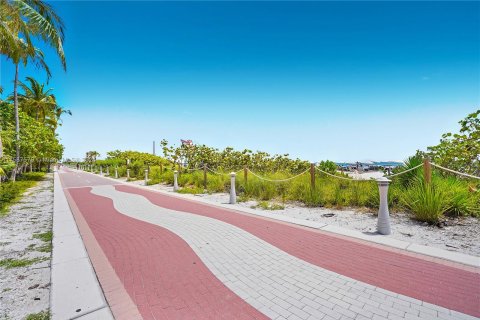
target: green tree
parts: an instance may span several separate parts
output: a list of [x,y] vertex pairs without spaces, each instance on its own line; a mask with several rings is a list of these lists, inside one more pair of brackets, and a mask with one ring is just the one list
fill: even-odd
[[44,84],[39,83],[38,81],[31,77],[26,77],[26,81],[28,81],[28,85],[22,82],[18,83],[24,92],[18,94],[18,98],[20,106],[28,115],[44,123],[54,131],[60,123],[62,114],[67,114],[71,115],[71,110],[66,110],[59,106],[51,88],[46,89]]
[[439,144],[428,148],[429,154],[433,161],[438,164],[449,168],[455,170],[478,176],[480,176],[480,109],[468,115],[465,119],[459,121],[460,127],[459,133],[449,133],[443,134]]
[[[0,52],[8,58],[11,59],[15,66],[14,90],[13,97],[15,113],[16,133],[16,155],[15,159],[17,167],[20,159],[20,133],[18,105],[18,85],[19,65],[31,62],[47,71],[47,75],[50,76],[43,54],[38,48],[35,48],[32,42],[32,38],[39,39],[55,49],[61,61],[64,68],[66,68],[65,57],[63,49],[64,31],[63,22],[50,5],[40,0],[1,0],[0,5]],[[12,180],[15,180],[16,169],[12,174]]]
[[87,153],[86,151],[85,162],[92,164],[95,163],[95,162],[100,155],[101,154],[96,151],[88,151]]

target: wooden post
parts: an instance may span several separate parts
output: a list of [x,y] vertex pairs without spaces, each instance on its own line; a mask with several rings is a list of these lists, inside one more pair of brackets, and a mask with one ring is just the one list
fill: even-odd
[[312,162],[310,168],[311,184],[311,189],[314,190],[315,188],[315,164],[313,163]]
[[425,157],[423,161],[423,168],[424,178],[425,182],[427,185],[431,183],[431,166],[429,157]]
[[248,178],[248,171],[247,166],[244,166],[244,185],[246,186]]
[[204,164],[204,169],[203,167],[204,175],[204,189],[207,189],[207,166],[208,165]]
[[160,165],[160,174],[163,174],[163,166],[161,162]]

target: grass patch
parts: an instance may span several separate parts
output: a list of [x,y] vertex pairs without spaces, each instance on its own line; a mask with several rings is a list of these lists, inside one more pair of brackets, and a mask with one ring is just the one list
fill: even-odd
[[52,251],[52,245],[53,244],[49,243],[47,244],[46,244],[42,246],[36,248],[35,247],[36,251],[41,252],[48,253]]
[[178,190],[177,192],[183,194],[202,194],[204,193],[204,189],[199,187],[193,186],[186,186],[183,188]]
[[46,244],[42,246],[36,247],[35,250],[41,252],[51,252],[52,250],[52,239],[53,235],[52,231],[47,231],[47,232],[36,234],[33,235],[33,238],[43,240],[41,241],[46,242]]
[[5,267],[3,268],[9,269],[21,267],[26,267],[36,263],[44,261],[48,259],[49,258],[43,258],[23,259],[14,259],[8,258],[10,259],[6,259],[0,260],[0,267]]
[[33,237],[33,238],[43,240],[41,241],[47,242],[51,242],[52,240],[53,235],[52,231],[46,231],[48,232],[34,234]]
[[18,177],[17,181],[13,182],[5,182],[0,184],[0,217],[5,216],[9,207],[13,204],[19,201],[23,193],[28,189],[36,185],[38,181],[42,181],[46,173],[40,172],[33,172],[31,173],[25,173]]
[[40,311],[42,312],[31,314],[30,314],[24,319],[27,320],[49,320],[50,318],[50,312],[48,311]]
[[265,210],[283,210],[286,208],[282,205],[274,203],[270,203],[266,201],[260,201],[257,205],[257,207],[262,209]]

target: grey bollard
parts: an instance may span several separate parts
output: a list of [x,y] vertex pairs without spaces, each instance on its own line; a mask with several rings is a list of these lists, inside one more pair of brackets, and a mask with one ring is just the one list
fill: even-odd
[[174,191],[178,191],[179,187],[178,186],[178,172],[176,169],[174,172],[174,184],[173,189]]
[[115,167],[115,178],[118,179],[118,169],[119,168]]
[[126,170],[127,176],[127,180],[131,179],[130,178],[130,169],[128,169]]
[[231,204],[235,204],[236,202],[236,195],[235,184],[236,174],[235,172],[231,172],[230,176],[231,178],[231,184],[230,195],[230,199],[229,203]]
[[145,169],[144,173],[145,171],[145,185],[147,185],[148,179],[148,169]]
[[379,210],[378,214],[377,229],[378,233],[385,235],[391,234],[390,220],[389,216],[388,201],[388,187],[391,180],[390,180],[385,177],[381,177],[376,180],[379,187],[380,201]]
[[109,168],[107,165],[106,171],[106,175],[109,176]]
[[[103,175],[103,168],[104,167],[100,166],[100,175]],[[107,169],[108,171],[108,168]]]

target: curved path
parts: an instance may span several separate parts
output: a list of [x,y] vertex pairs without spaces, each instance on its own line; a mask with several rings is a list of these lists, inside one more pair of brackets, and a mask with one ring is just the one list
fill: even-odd
[[[313,319],[457,319],[480,315],[480,275],[477,269],[437,262],[399,251],[318,231],[250,216],[125,185],[115,185],[112,181],[87,174],[67,172],[61,175],[64,184],[102,249],[144,319],[260,319],[264,318]],[[90,179],[92,188],[83,180]]]

